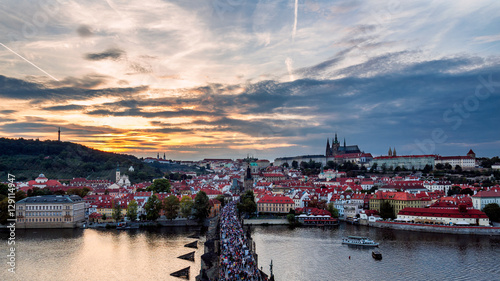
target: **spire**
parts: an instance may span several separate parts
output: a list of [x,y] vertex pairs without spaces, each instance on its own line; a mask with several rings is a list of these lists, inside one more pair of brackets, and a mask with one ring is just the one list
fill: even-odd
[[395,146],[393,149],[393,153],[392,154],[393,156],[397,156]]
[[330,147],[329,140],[327,137],[326,151],[326,155],[327,157],[330,156]]
[[58,127],[58,141],[60,141],[60,136],[61,132],[60,127]]
[[344,150],[346,147],[346,141],[344,137]]
[[335,133],[335,142],[333,143],[337,143],[335,144],[339,143],[337,137],[337,133]]
[[388,156],[392,156],[392,152],[391,148],[389,148],[388,155]]
[[163,159],[166,160],[166,154],[164,152]]

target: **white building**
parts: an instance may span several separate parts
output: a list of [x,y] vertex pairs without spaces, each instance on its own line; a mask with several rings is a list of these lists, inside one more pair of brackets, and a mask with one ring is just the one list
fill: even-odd
[[76,195],[67,196],[69,195],[47,195],[43,196],[28,197],[17,202],[16,204],[17,226],[19,228],[71,228],[76,227],[78,223],[82,223],[85,219],[85,201],[80,197]]
[[484,191],[480,191],[476,194],[472,196],[473,207],[476,209],[481,210],[488,204],[492,203],[496,203],[500,205],[500,190],[499,192],[497,188],[493,190]]
[[446,164],[450,164],[453,169],[458,165],[459,166],[463,169],[471,169],[475,168],[475,159],[469,156],[436,156],[435,162],[436,166],[437,164],[441,164],[445,165]]

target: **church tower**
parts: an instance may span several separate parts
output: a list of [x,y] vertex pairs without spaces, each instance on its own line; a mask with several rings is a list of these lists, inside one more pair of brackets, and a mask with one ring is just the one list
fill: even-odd
[[335,133],[335,138],[332,144],[332,156],[334,156],[338,154],[339,150],[340,144],[337,137],[337,133]]
[[61,131],[59,126],[58,129],[58,141],[60,141]]
[[243,187],[243,191],[252,190],[253,188],[253,179],[252,177],[250,165],[248,164],[244,179]]
[[118,183],[120,179],[120,170],[118,165],[117,163],[116,176],[116,181],[114,182]]
[[397,156],[395,147],[394,146],[392,156]]
[[392,156],[392,152],[391,148],[389,148],[388,155],[388,156]]

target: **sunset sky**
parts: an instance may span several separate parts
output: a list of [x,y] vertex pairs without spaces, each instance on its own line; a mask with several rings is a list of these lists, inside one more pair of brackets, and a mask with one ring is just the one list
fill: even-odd
[[174,1],[147,0],[135,1],[113,0],[86,1],[60,0],[28,1],[9,0],[0,2],[0,137],[57,139],[57,128],[61,127],[63,141],[70,141],[106,151],[121,152],[143,157],[166,153],[169,159],[197,160],[210,157],[239,158],[249,155],[272,161],[275,157],[325,153],[325,141],[337,132],[340,139],[376,156],[386,154],[390,147],[395,147],[399,155],[412,154],[464,155],[472,148],[478,156],[500,156],[500,1],[378,1],[242,0]]

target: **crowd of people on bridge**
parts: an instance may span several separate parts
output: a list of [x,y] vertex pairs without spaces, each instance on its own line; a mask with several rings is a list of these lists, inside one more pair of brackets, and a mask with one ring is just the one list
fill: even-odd
[[221,244],[219,280],[250,280],[261,281],[262,279],[256,263],[252,254],[247,244],[247,239],[237,215],[235,202],[231,202],[224,207],[220,214],[220,238]]

